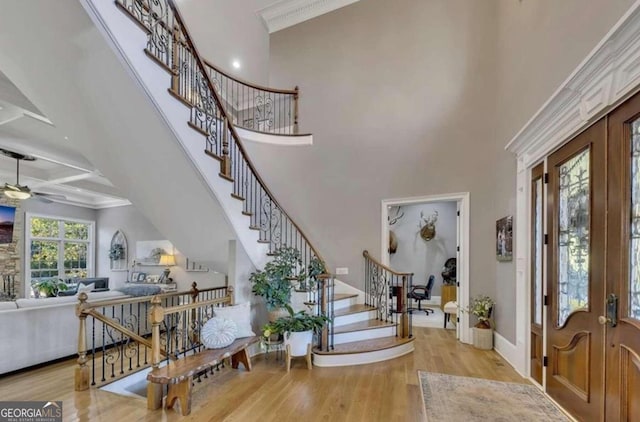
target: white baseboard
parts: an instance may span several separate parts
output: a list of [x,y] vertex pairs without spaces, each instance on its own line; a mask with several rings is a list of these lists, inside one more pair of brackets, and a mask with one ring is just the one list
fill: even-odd
[[512,366],[522,377],[526,377],[519,369],[517,364],[520,360],[518,355],[518,351],[517,346],[513,344],[507,340],[497,332],[494,330],[494,350]]

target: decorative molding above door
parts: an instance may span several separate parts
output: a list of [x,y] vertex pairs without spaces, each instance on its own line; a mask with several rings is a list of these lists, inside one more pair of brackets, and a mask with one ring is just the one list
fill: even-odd
[[262,17],[270,33],[278,31],[305,21],[330,12],[359,1],[360,0],[283,0],[257,11],[257,14]]
[[636,2],[578,67],[506,146],[506,150],[518,155],[519,171],[531,166],[566,141],[596,121],[608,111],[638,91],[640,87],[640,2]]

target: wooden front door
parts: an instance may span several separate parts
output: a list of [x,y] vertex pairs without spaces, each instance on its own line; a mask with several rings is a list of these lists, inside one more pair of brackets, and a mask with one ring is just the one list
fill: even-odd
[[548,157],[549,184],[547,192],[548,228],[548,263],[547,292],[550,304],[547,314],[547,350],[548,364],[546,382],[548,394],[581,421],[601,421],[604,416],[604,355],[603,351],[604,329],[598,322],[598,317],[604,314],[605,282],[604,278],[605,226],[606,207],[605,164],[606,119],[602,119]]
[[543,342],[543,259],[544,229],[543,225],[544,205],[543,194],[544,164],[540,164],[532,170],[531,179],[531,281],[531,335],[530,339],[531,351],[531,377],[542,386],[543,380],[543,359],[544,353]]
[[640,421],[640,415],[640,96],[637,95],[612,112],[609,119],[608,160],[607,274],[607,286],[606,290],[608,307],[601,320],[606,327],[606,421]]

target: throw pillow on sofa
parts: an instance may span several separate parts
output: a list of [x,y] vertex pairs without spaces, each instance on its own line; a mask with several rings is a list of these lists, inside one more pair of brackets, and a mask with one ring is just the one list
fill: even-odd
[[77,290],[76,292],[76,296],[80,294],[82,292],[88,293],[95,289],[95,283],[91,283],[86,285],[84,284],[78,284]]
[[252,331],[250,315],[250,302],[231,306],[220,307],[214,308],[215,316],[220,317],[228,318],[232,320],[236,323],[238,330],[236,337],[239,338],[255,336],[255,333]]
[[237,326],[233,320],[221,317],[214,317],[207,321],[204,325],[201,331],[201,340],[205,347],[212,349],[217,349],[226,347],[233,343],[236,338],[237,331]]

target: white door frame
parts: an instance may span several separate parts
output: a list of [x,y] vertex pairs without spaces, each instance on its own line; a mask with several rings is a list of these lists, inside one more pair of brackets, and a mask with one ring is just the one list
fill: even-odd
[[[390,206],[427,203],[444,202],[456,202],[459,204],[460,214],[458,221],[460,257],[457,268],[457,279],[459,283],[458,292],[458,301],[459,309],[464,309],[468,307],[469,301],[469,221],[470,197],[469,192],[455,193],[402,198],[385,199],[381,201],[381,258],[383,264],[389,265],[389,256],[388,251],[389,239],[388,210]],[[472,343],[471,332],[469,325],[469,314],[465,312],[459,312],[460,323],[458,324],[459,330],[459,340],[465,343]]]

